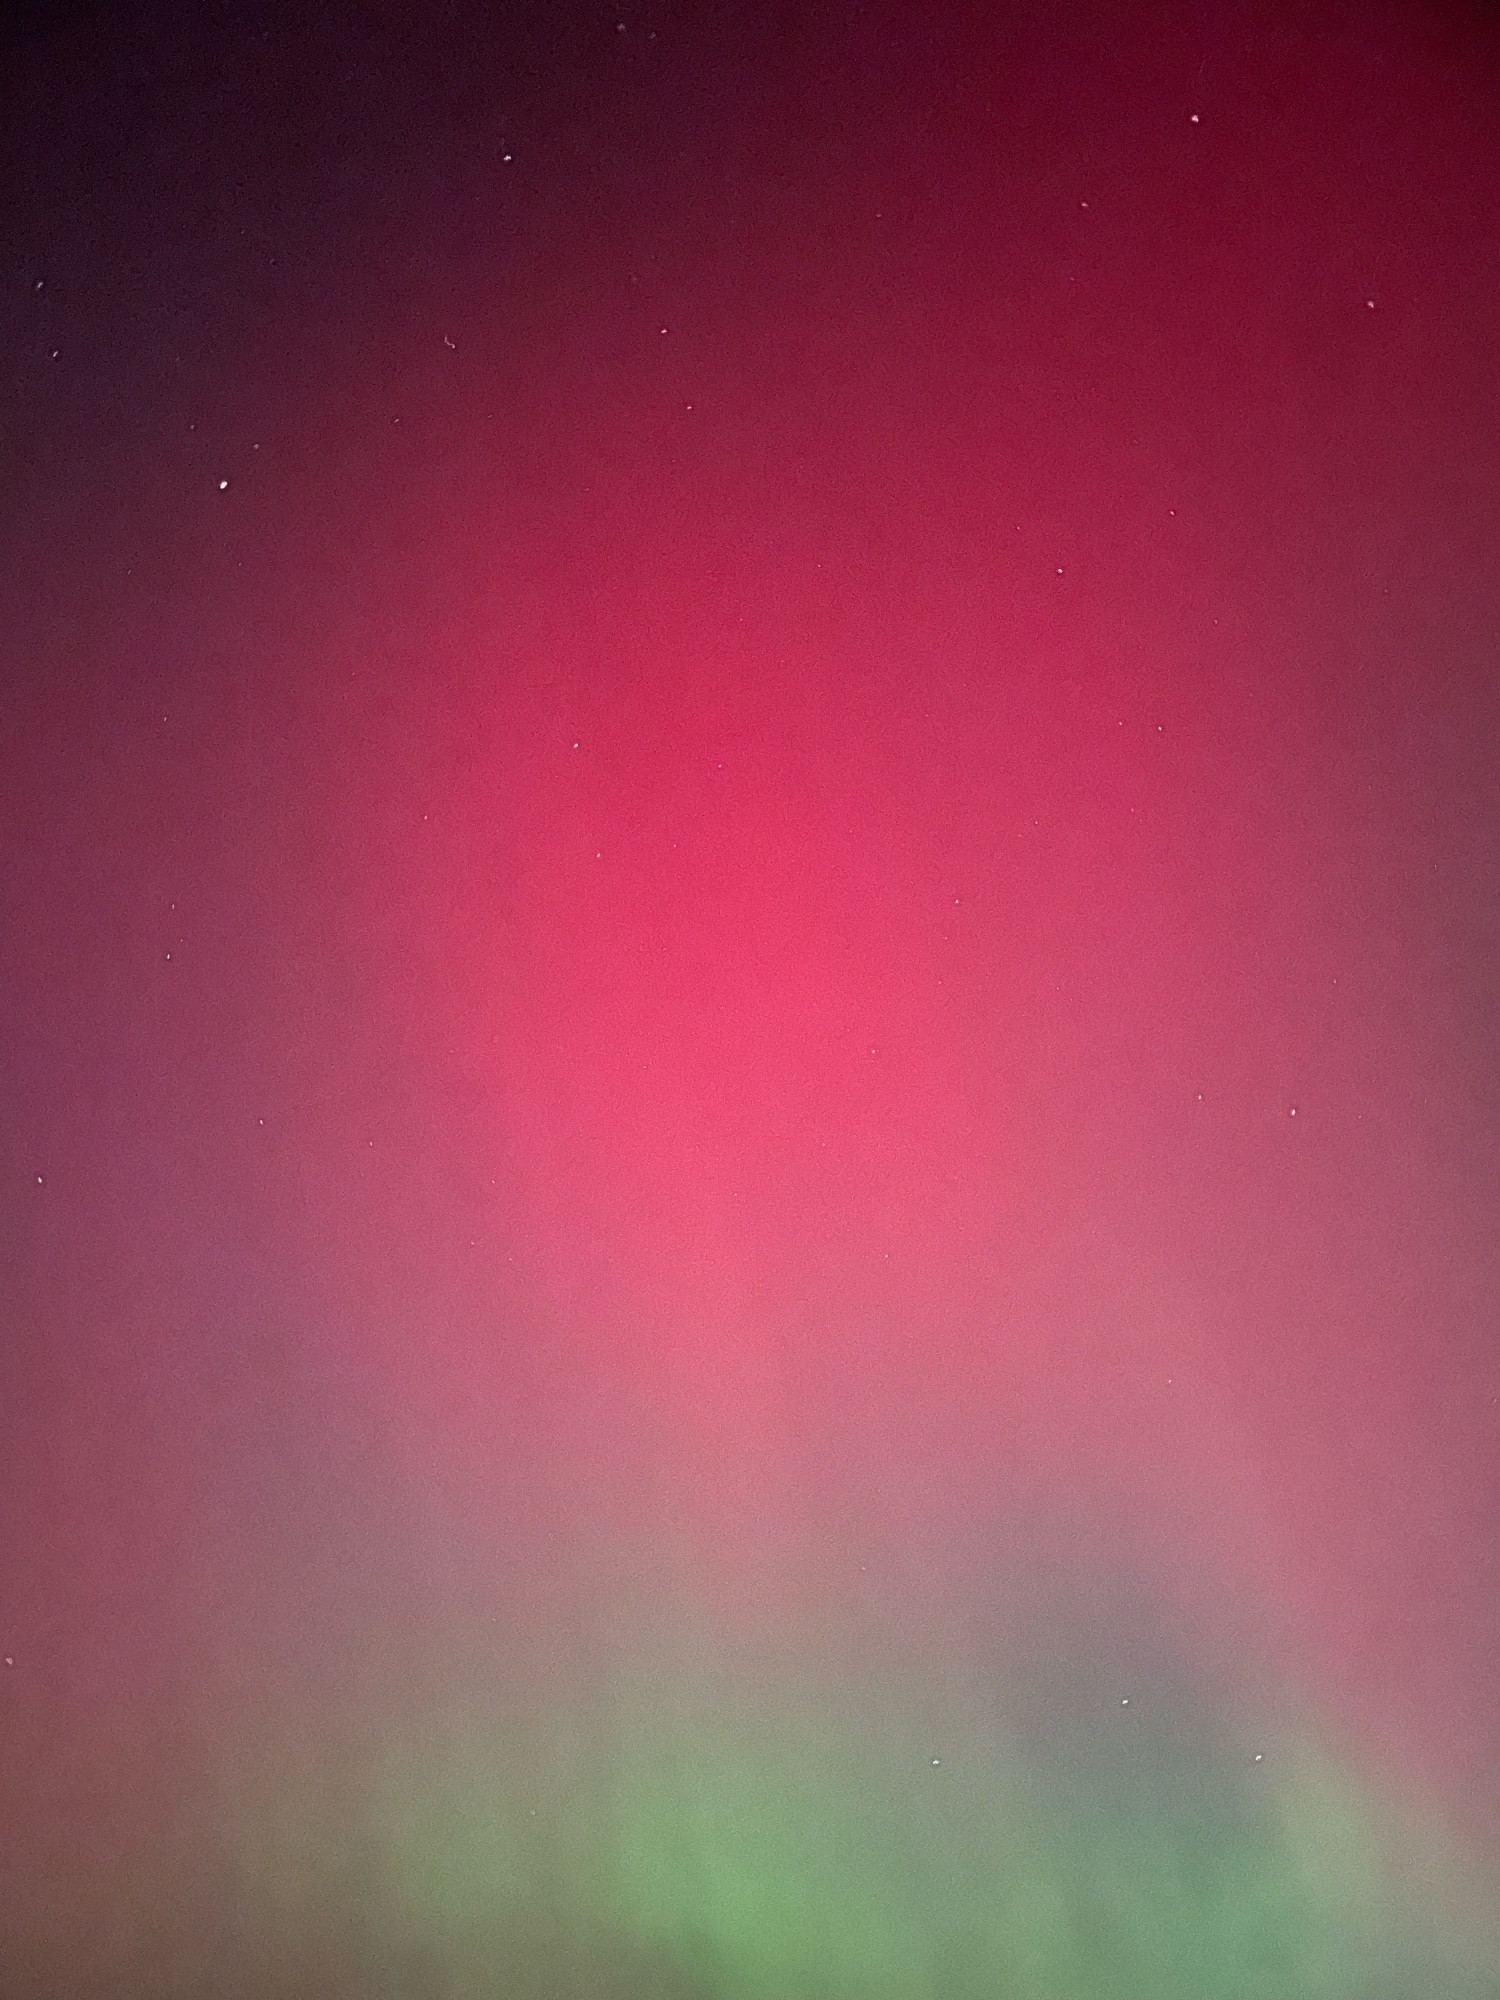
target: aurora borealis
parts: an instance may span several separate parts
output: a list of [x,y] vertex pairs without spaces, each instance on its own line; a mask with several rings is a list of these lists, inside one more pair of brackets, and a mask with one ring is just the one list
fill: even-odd
[[1500,1991],[1500,1108],[1494,1052],[1500,952],[1500,39],[1486,11],[1430,4],[964,8],[154,4],[22,12],[0,67],[6,386],[0,504],[0,2000],[1492,2000]]

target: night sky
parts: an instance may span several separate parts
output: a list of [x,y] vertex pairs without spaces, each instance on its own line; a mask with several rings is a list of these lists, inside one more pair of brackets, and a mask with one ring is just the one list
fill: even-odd
[[1386,3],[480,5],[474,0],[59,5],[10,13],[0,73],[0,2000],[1496,2000],[1500,1940],[1500,20],[1476,7]]

